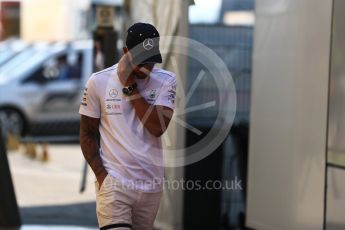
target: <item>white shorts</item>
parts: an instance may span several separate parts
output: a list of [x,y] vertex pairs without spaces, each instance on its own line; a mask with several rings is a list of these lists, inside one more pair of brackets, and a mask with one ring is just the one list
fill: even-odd
[[97,181],[95,182],[96,198],[96,210],[99,226],[101,230],[113,229],[120,230],[127,230],[131,229],[136,230],[152,230],[154,221],[159,207],[162,192],[154,193],[147,193],[132,189],[127,188],[123,186],[112,176],[109,173],[104,180],[100,189]]

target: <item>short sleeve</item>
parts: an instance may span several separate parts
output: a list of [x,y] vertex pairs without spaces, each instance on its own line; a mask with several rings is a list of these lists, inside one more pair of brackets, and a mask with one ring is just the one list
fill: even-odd
[[95,77],[92,75],[87,82],[84,90],[80,107],[79,112],[82,116],[83,115],[95,118],[100,118],[100,101],[97,93],[97,89],[95,83]]
[[175,109],[176,90],[176,79],[174,75],[171,79],[166,80],[166,82],[164,82],[162,87],[159,90],[157,98],[154,104],[156,105],[160,105],[168,107],[172,109]]

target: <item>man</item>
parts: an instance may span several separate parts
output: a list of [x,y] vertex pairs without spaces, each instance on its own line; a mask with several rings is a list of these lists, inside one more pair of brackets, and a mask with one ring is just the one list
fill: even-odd
[[136,23],[128,29],[124,54],[118,64],[92,75],[87,83],[79,112],[81,116],[80,141],[83,154],[96,176],[96,211],[100,229],[120,229],[151,230],[157,213],[162,192],[162,186],[164,173],[161,143],[160,137],[168,126],[173,113],[176,91],[176,78],[173,73],[154,67],[154,63],[161,63],[162,59],[159,49],[159,34],[153,25],[142,23]]

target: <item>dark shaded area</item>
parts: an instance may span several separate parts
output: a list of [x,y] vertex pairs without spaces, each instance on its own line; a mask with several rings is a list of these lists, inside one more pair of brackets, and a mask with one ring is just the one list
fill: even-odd
[[94,227],[98,226],[95,212],[96,208],[95,202],[85,202],[87,203],[82,203],[63,205],[39,206],[30,207],[26,207],[20,208],[20,213],[22,217],[23,223],[30,225],[32,224],[37,225],[70,225],[75,226]]
[[49,122],[32,124],[29,128],[29,135],[36,136],[44,136],[44,135],[48,136],[57,135],[61,136],[70,135],[78,136],[79,135],[79,131],[80,123],[75,121],[59,121],[61,122],[58,121],[54,122]]
[[239,171],[239,178],[243,181],[242,185],[243,189],[243,194],[242,194],[246,199],[247,187],[247,183],[246,178],[247,180],[248,164],[248,158],[249,136],[249,125],[246,123],[241,123],[237,125],[232,126],[231,133],[235,141],[235,143],[236,155],[238,159]]
[[[100,42],[100,48],[104,56],[104,68],[107,68],[113,66],[119,59],[119,54],[117,50],[116,43],[118,36],[117,32],[112,28],[104,27],[97,27],[96,31],[94,31],[93,35],[93,39],[95,42]],[[94,71],[98,71],[94,65]],[[95,51],[95,46],[94,48],[94,53]],[[95,61],[95,56],[94,59]]]
[[1,131],[1,123],[0,126],[0,228],[8,228],[19,227],[21,224],[21,222],[18,210],[15,193],[13,185],[9,166],[8,162],[6,149],[3,137]]
[[[189,27],[189,32],[190,38],[199,42],[205,45],[217,54],[225,64],[230,72],[235,85],[237,100],[236,114],[234,122],[236,124],[243,122],[249,122],[250,99],[251,91],[252,58],[253,38],[253,27],[245,26],[205,25],[207,24],[196,24]],[[198,105],[213,100],[210,98],[217,98],[223,94],[227,94],[226,89],[218,89],[215,84],[209,82],[210,75],[206,75],[191,97],[188,106]],[[214,108],[208,108],[207,113],[189,113],[187,119],[189,124],[201,124],[206,127],[212,127],[210,123],[216,119],[218,109]],[[206,69],[201,63],[190,58],[188,68],[187,88],[189,89],[192,86],[201,70],[212,73],[217,71],[217,67],[210,69]]]
[[345,228],[345,226],[340,224],[327,222],[327,228],[325,229],[336,230],[344,230]]
[[[190,38],[202,43],[214,51],[224,62],[231,74],[235,85],[237,99],[236,114],[232,128],[227,138],[219,149],[207,158],[187,168],[187,176],[192,175],[193,178],[213,178],[231,180],[236,177],[240,180],[243,190],[239,191],[223,191],[208,194],[204,191],[186,194],[186,199],[192,199],[185,204],[190,206],[190,202],[195,202],[195,208],[185,208],[184,212],[205,212],[198,217],[194,217],[186,222],[198,221],[203,223],[209,220],[216,225],[213,226],[201,224],[194,225],[188,225],[189,229],[194,229],[197,225],[201,229],[220,229],[224,230],[233,229],[246,229],[245,224],[245,213],[248,149],[248,139],[251,86],[252,62],[253,34],[253,27],[249,26],[228,26],[220,24],[213,25],[201,24],[194,24],[190,26]],[[214,100],[220,95],[226,95],[226,89],[219,89],[206,78],[213,77],[207,74],[203,81],[193,94],[187,107],[197,105]],[[199,129],[200,126],[207,127],[211,127],[216,118],[219,108],[209,108],[208,110],[187,114],[187,122]],[[225,12],[231,10],[250,10],[254,9],[254,0],[224,0],[221,15],[221,21]],[[201,63],[189,58],[187,89],[192,86],[201,70],[208,71]],[[187,142],[187,146],[197,140],[189,136]],[[189,218],[191,214],[186,214],[185,218]],[[219,215],[218,217],[212,215],[214,214]],[[218,204],[208,204],[213,202]]]
[[[230,135],[233,140],[234,144],[235,153],[233,161],[237,166],[237,175],[238,179],[242,182],[241,185],[242,186],[241,195],[244,206],[246,206],[247,190],[247,184],[248,162],[248,157],[249,135],[249,124],[245,123],[234,124],[231,130]],[[238,224],[237,228],[242,229],[248,229],[245,225],[246,217],[246,213],[242,212],[238,213],[237,217],[237,221],[233,220],[229,217],[228,213],[231,209],[232,204],[230,202],[227,212],[225,212],[223,218],[223,229],[227,230],[234,228],[234,223],[232,222],[237,222]]]
[[[184,216],[183,224],[185,230],[200,229],[220,229],[221,223],[221,196],[222,190],[217,190],[194,189],[190,190],[185,190],[184,195],[184,206],[183,210]],[[205,185],[208,180],[222,180],[222,171],[223,149],[222,145],[211,154],[211,155],[196,163],[186,166],[185,171],[185,180],[200,181],[200,185]],[[199,141],[201,137],[187,131],[187,136],[186,145],[190,146]],[[204,133],[208,132],[210,128],[200,127],[195,127]]]

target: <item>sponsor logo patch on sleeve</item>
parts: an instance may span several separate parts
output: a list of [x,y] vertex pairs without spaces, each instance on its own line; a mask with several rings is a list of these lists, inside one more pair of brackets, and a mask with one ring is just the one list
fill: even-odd
[[82,99],[81,104],[83,106],[87,106],[87,99],[88,93],[87,92],[88,88],[86,87],[84,90]]

